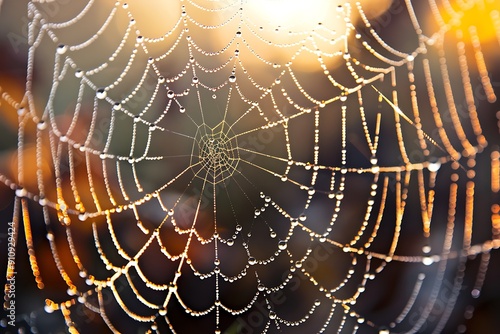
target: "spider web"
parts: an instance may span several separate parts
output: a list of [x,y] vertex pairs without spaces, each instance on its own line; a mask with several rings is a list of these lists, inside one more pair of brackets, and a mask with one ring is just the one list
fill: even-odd
[[[47,313],[61,314],[69,332],[109,329],[114,332],[298,332],[421,332],[466,331],[465,321],[474,315],[473,300],[480,296],[494,252],[500,245],[498,128],[494,110],[498,93],[492,72],[500,42],[500,17],[498,1],[385,2],[383,11],[366,2],[313,1],[308,7],[294,2],[192,1],[140,3],[29,1],[28,7],[26,80],[21,94],[2,81],[2,117],[17,127],[17,149],[9,166],[1,168],[0,180],[14,192],[12,225],[23,234],[32,275],[45,302],[45,311],[34,310],[29,317],[32,331]],[[8,267],[7,278],[13,277],[16,268]]]

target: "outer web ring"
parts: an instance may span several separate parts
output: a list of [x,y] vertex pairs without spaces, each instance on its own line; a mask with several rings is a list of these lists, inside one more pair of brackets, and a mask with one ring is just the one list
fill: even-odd
[[[162,321],[161,325],[173,326],[168,322],[168,319],[177,321],[175,316],[170,316],[172,314],[191,317],[187,322],[191,322],[193,318],[211,313],[216,313],[215,332],[220,333],[220,329],[225,328],[225,324],[221,324],[219,315],[224,314],[224,310],[228,311],[233,317],[245,313],[249,316],[246,319],[255,319],[250,316],[255,315],[258,307],[264,305],[257,314],[268,322],[265,325],[264,322],[260,328],[263,331],[285,328],[290,331],[292,327],[301,325],[309,320],[318,312],[327,309],[324,306],[318,308],[321,305],[330,304],[332,307],[330,315],[322,323],[322,330],[328,330],[340,323],[338,331],[344,331],[342,325],[352,325],[353,322],[358,324],[368,324],[371,329],[379,329],[379,333],[387,333],[389,331],[378,322],[380,319],[370,319],[370,314],[358,313],[358,307],[362,304],[363,293],[365,293],[365,285],[369,288],[366,290],[373,291],[374,289],[371,283],[365,284],[367,280],[372,280],[386,274],[378,275],[382,270],[391,271],[397,265],[389,265],[390,262],[402,262],[415,264],[419,269],[424,266],[430,266],[431,272],[434,272],[435,264],[439,264],[439,269],[435,269],[438,275],[434,282],[431,282],[431,285],[434,285],[433,290],[430,294],[431,298],[422,302],[426,307],[424,311],[417,314],[412,311],[408,313],[413,304],[416,307],[423,304],[413,303],[423,295],[423,298],[427,298],[428,294],[422,289],[423,293],[419,292],[420,286],[429,287],[427,280],[424,282],[425,275],[421,272],[415,285],[415,298],[409,298],[409,305],[401,318],[404,319],[407,314],[410,321],[413,321],[415,314],[421,318],[414,325],[413,332],[423,328],[432,316],[433,306],[441,301],[431,296],[438,296],[438,292],[443,291],[441,281],[453,274],[455,278],[463,278],[465,267],[454,273],[445,273],[445,268],[450,263],[452,264],[455,257],[464,263],[467,260],[466,255],[473,256],[480,254],[489,259],[489,251],[493,248],[498,248],[498,240],[494,240],[495,243],[488,241],[481,245],[471,245],[472,239],[464,237],[464,246],[461,246],[461,253],[454,252],[451,242],[443,242],[447,248],[442,251],[442,253],[435,252],[434,244],[431,253],[431,248],[427,252],[424,247],[423,255],[403,256],[400,248],[406,245],[399,245],[396,251],[397,240],[399,240],[399,232],[407,233],[407,229],[419,224],[411,224],[403,209],[407,202],[407,194],[410,193],[409,199],[415,199],[414,193],[421,200],[420,206],[431,206],[433,203],[429,198],[434,194],[434,187],[432,179],[437,177],[439,165],[426,161],[424,163],[410,164],[396,164],[392,168],[383,163],[381,165],[386,167],[379,167],[377,164],[377,158],[380,158],[373,152],[377,152],[378,141],[371,137],[374,120],[365,116],[372,116],[370,110],[366,114],[362,112],[362,121],[357,121],[357,125],[362,124],[367,141],[374,155],[368,164],[369,155],[366,158],[366,163],[363,167],[339,167],[335,162],[330,161],[322,165],[322,159],[315,157],[312,159],[317,160],[311,163],[309,161],[314,161],[302,156],[296,156],[297,153],[295,147],[300,143],[294,142],[291,153],[287,156],[285,153],[290,153],[283,149],[280,154],[269,149],[271,153],[268,154],[257,148],[262,144],[257,143],[256,149],[250,150],[244,141],[256,132],[264,128],[262,124],[258,125],[250,123],[246,118],[241,123],[238,123],[243,116],[231,123],[230,118],[222,117],[220,112],[218,116],[215,109],[207,106],[205,114],[202,107],[206,100],[198,97],[201,115],[196,115],[196,109],[188,106],[186,115],[189,115],[186,123],[191,120],[194,125],[189,131],[181,135],[186,139],[186,146],[180,145],[180,140],[169,141],[162,149],[169,149],[179,144],[178,150],[182,155],[176,155],[177,151],[174,149],[171,155],[149,156],[149,142],[156,147],[166,143],[156,139],[159,139],[160,132],[159,130],[162,125],[172,126],[170,130],[178,130],[174,117],[168,116],[164,119],[169,121],[159,122],[168,111],[172,115],[172,110],[175,110],[174,98],[178,102],[183,100],[183,96],[193,97],[189,93],[182,93],[175,86],[178,78],[182,78],[188,71],[183,70],[175,79],[169,79],[166,95],[170,99],[164,113],[160,113],[160,116],[155,115],[148,111],[152,103],[144,103],[142,108],[133,108],[131,103],[127,106],[126,101],[130,101],[138,90],[135,90],[125,100],[123,110],[121,106],[114,109],[120,118],[134,123],[127,132],[133,133],[132,139],[129,138],[124,144],[128,147],[130,144],[140,144],[141,140],[138,139],[146,134],[148,140],[142,140],[147,143],[144,148],[130,151],[130,157],[127,159],[127,154],[119,157],[108,152],[111,135],[120,131],[115,127],[103,127],[109,131],[106,147],[94,146],[90,141],[91,135],[96,133],[94,119],[88,121],[89,136],[86,141],[68,133],[55,131],[55,128],[46,126],[50,122],[40,123],[36,125],[41,132],[37,132],[36,138],[40,144],[44,137],[40,133],[49,129],[54,166],[59,174],[65,174],[60,172],[63,169],[66,158],[64,152],[69,151],[69,167],[70,173],[76,173],[77,167],[71,158],[77,154],[77,143],[80,152],[85,153],[85,159],[80,167],[87,167],[88,180],[84,178],[83,183],[70,176],[70,187],[64,188],[65,175],[56,175],[57,196],[51,196],[57,199],[57,203],[50,202],[52,208],[56,209],[59,215],[59,221],[64,224],[63,229],[66,229],[67,237],[57,231],[57,220],[53,220],[47,213],[44,217],[48,233],[47,238],[53,247],[53,259],[70,289],[68,293],[71,296],[81,294],[78,299],[70,297],[67,302],[54,301],[47,300],[47,307],[50,311],[61,310],[67,321],[68,328],[73,329],[72,323],[70,320],[70,304],[84,307],[81,298],[97,293],[101,297],[103,292],[116,292],[113,299],[119,305],[115,305],[117,309],[123,310],[131,319],[147,324],[151,330],[156,330],[157,320]],[[358,202],[367,203],[366,217],[371,211],[374,202],[376,208],[379,203],[385,203],[385,196],[374,190],[382,188],[388,190],[394,185],[396,197],[389,198],[398,204],[394,218],[390,213],[385,215],[382,222],[382,212],[380,213],[380,221],[369,217],[376,217],[373,215],[364,219],[349,219],[348,220],[361,223],[358,234],[343,247],[344,244],[334,244],[337,252],[343,252],[338,256],[349,257],[353,262],[345,264],[353,267],[343,271],[339,269],[338,260],[330,266],[322,265],[322,269],[335,268],[336,273],[348,273],[341,278],[340,288],[351,283],[351,299],[337,299],[337,288],[329,292],[321,285],[321,277],[328,277],[328,283],[335,273],[327,273],[322,276],[320,272],[306,268],[313,260],[320,261],[323,257],[315,252],[316,248],[308,247],[307,249],[296,248],[293,239],[304,233],[304,237],[322,244],[335,243],[339,235],[326,230],[329,233],[319,234],[324,231],[316,223],[325,221],[324,216],[315,219],[313,215],[297,214],[294,212],[290,214],[288,208],[283,208],[284,198],[291,197],[289,189],[283,190],[286,185],[303,195],[302,200],[305,200],[306,206],[321,205],[340,212],[340,203],[343,202],[342,211],[348,203],[356,203],[356,207],[348,212],[359,211]],[[78,209],[80,208],[80,196],[77,190],[85,197],[83,201],[85,204],[91,203],[87,208],[91,207],[93,201],[96,207],[95,213],[93,210],[91,215],[84,214],[84,218],[90,218],[87,222],[82,222],[79,227],[89,227],[88,221],[92,220],[96,249],[106,265],[106,272],[104,274],[104,280],[94,279],[90,274],[87,276],[87,272],[92,274],[99,272],[90,266],[89,262],[81,261],[75,256],[72,259],[58,259],[54,241],[56,238],[62,250],[77,254],[73,247],[75,245],[84,253],[88,244],[80,241],[82,235],[78,235],[78,240],[74,244],[70,234],[71,229],[76,228],[77,224],[71,221],[70,216],[74,215],[76,211],[66,210],[74,205]],[[310,88],[296,87],[311,104],[321,106],[322,111],[313,114],[318,116],[307,117],[304,110],[293,115],[293,119],[301,123],[289,133],[298,133],[298,135],[292,137],[302,137],[303,140],[305,129],[304,119],[309,119],[309,129],[317,130],[317,138],[311,140],[309,146],[305,146],[309,153],[315,152],[320,155],[320,152],[326,152],[322,143],[329,131],[321,130],[321,140],[319,138],[321,125],[329,123],[323,117],[328,115],[328,109],[323,109],[324,107],[331,108],[335,105],[334,102],[339,100],[349,105],[349,111],[355,99],[354,94],[357,88],[348,93],[346,86],[346,95],[339,96],[334,92],[332,99],[325,103],[317,101],[308,93],[311,92]],[[260,296],[270,295],[271,292],[283,292],[287,287],[296,283],[298,277],[307,277],[302,279],[301,284],[312,283],[315,285],[314,292],[321,295],[322,300],[311,301],[311,309],[302,312],[301,321],[286,320],[293,318],[271,305],[272,298],[265,301],[256,299]],[[231,309],[225,304],[226,299],[218,296],[230,290],[226,290],[227,285],[223,286],[227,268],[236,262],[242,267],[240,274],[228,280],[232,283],[242,281],[248,277],[251,280],[250,284],[257,284],[255,297],[256,302],[251,301],[242,310]],[[127,308],[129,305],[137,306],[138,303],[134,303],[135,299],[132,298],[122,298],[122,295],[114,290],[120,290],[124,275],[128,275],[129,271],[154,269],[148,273],[140,272],[142,283],[146,283],[151,290],[149,296],[159,296],[158,291],[164,291],[166,302],[144,303],[146,294],[133,291],[149,309],[147,309],[146,316]],[[273,94],[273,99],[262,97],[253,106],[258,108],[249,107],[253,98],[240,100],[245,110],[245,115],[259,110],[267,128],[282,129],[281,138],[287,138],[280,143],[286,145],[292,140],[288,139],[289,125],[295,121],[285,120],[285,117],[281,116],[274,127],[270,117],[270,112],[275,109],[267,107],[272,104],[281,106],[283,101],[274,102],[274,97],[279,94]],[[140,168],[150,163],[159,164],[164,162],[167,165],[176,159],[185,159],[179,166],[180,172],[176,173],[175,169],[172,173],[174,176],[158,190],[138,186],[144,181],[146,172]],[[168,303],[169,300],[174,300],[174,296],[180,302],[183,296],[191,296],[196,293],[192,293],[202,286],[201,280],[193,281],[193,278],[188,276],[191,274],[203,278],[208,286],[207,291],[213,291],[215,285],[216,300],[208,299],[209,305],[203,311],[198,311],[198,308],[188,306],[192,304],[183,304],[178,313],[172,313],[172,309],[177,305]],[[86,71],[85,83],[81,87],[88,87],[92,99],[95,91],[96,100],[94,102],[93,116],[106,116],[105,111],[110,106],[106,105],[106,109],[101,106],[116,97],[116,84],[108,85],[106,90],[92,83],[92,77],[94,73],[98,73],[101,69]],[[381,39],[375,38],[387,51],[389,58],[383,59],[381,54],[379,59],[398,68],[406,64],[414,66],[415,55],[420,60],[420,50],[407,54],[391,48]],[[65,74],[71,72],[76,63],[68,63],[71,67],[63,67],[64,55],[71,56],[77,47],[61,45],[56,50],[56,62],[54,67],[54,83],[63,81]],[[353,173],[380,175],[385,176],[383,187],[376,188],[383,183],[375,179],[367,191],[373,192],[372,197],[378,196],[376,199],[362,200],[361,192],[356,190],[356,183],[350,183],[357,175]],[[444,203],[443,207],[455,210],[458,198],[460,199],[462,193],[457,192],[463,190],[461,182],[458,182],[458,164],[451,164],[452,182],[450,180],[443,181],[441,176],[437,180],[446,184],[444,186],[449,187],[452,184],[448,203]],[[343,57],[349,73],[363,87],[367,87],[360,94],[365,96],[365,106],[369,105],[368,101],[376,101],[369,98],[371,89],[367,83],[372,83],[357,76],[354,70],[360,64],[352,61],[352,54],[344,54]],[[229,82],[240,87],[257,87],[258,85],[256,81],[244,84],[245,76],[240,74],[240,67],[236,66],[237,75],[229,75],[229,72],[222,75],[224,66],[205,72],[214,77],[216,73],[221,73],[222,80],[229,78]],[[381,232],[388,224],[390,228],[396,221],[393,248],[389,250],[384,247],[380,252],[370,251],[368,248],[377,250],[376,246],[371,248],[371,243],[383,242],[386,246],[388,241],[383,239],[382,233],[377,237],[378,228],[381,227]],[[291,76],[287,78],[281,77],[289,72],[284,71],[274,84],[271,84],[270,92],[282,91],[285,99],[289,100],[284,105],[292,105],[292,97],[289,97],[286,82],[291,80],[297,84],[298,82],[292,72],[289,73]],[[113,179],[109,175],[113,176],[112,172],[109,171],[112,162],[116,162],[117,175],[123,179],[119,180],[122,187],[120,195],[124,196],[116,202],[110,198],[108,203],[104,206],[99,205],[99,202],[108,202],[108,196],[103,192],[103,189],[108,191],[108,194],[118,194],[113,184],[108,184],[108,182]],[[74,274],[67,275],[66,272],[68,261],[72,266],[76,264],[82,271],[80,272],[80,278],[87,278],[87,283],[91,287],[86,291],[73,284],[68,277]],[[194,218],[189,216],[187,228],[179,225],[179,220],[175,221],[176,215],[180,213],[180,206],[194,199],[195,202]],[[105,306],[100,301],[95,301],[95,304],[85,300],[85,306],[90,305],[96,309],[102,307],[97,311],[112,330],[114,322],[116,326],[123,326],[115,318],[111,321],[106,317]],[[28,232],[30,232],[29,221],[26,224],[26,235],[33,272],[37,281],[41,277],[34,259],[35,252]],[[347,131],[342,131],[342,164],[351,159],[351,154],[354,150],[347,142],[350,142]],[[157,277],[153,274],[160,272],[160,264],[167,263],[173,278],[167,283],[161,281],[157,285],[153,277]],[[482,282],[479,281],[486,271],[489,260],[483,261],[481,269],[479,271],[476,285],[473,286],[472,295],[474,298],[479,295]],[[234,256],[236,247],[229,251],[225,246],[233,246],[234,241],[238,241],[237,246],[244,248],[245,256],[235,261],[226,261],[229,256]],[[403,116],[403,113],[394,108],[395,114],[399,119],[395,122],[399,137],[397,143],[403,146],[410,141],[401,136],[407,130],[400,130],[399,116]],[[197,59],[204,58],[196,52],[196,60],[194,56],[187,66],[193,70],[193,76],[197,70],[199,76],[204,68],[198,63]],[[330,186],[330,189],[320,187],[325,183],[325,171],[337,174],[335,187]],[[455,214],[448,216],[448,236],[451,236],[460,229],[458,227],[459,221],[455,222]],[[420,195],[416,192],[410,191],[407,187],[411,178],[413,181],[415,178],[410,176],[422,172],[419,176]],[[51,118],[58,118],[59,115],[50,108],[55,106],[60,97],[51,92],[48,105]],[[36,198],[28,193],[28,190],[21,188],[16,191],[16,200],[19,204],[21,197],[23,206],[27,203],[24,197]],[[137,33],[134,52],[152,41]],[[471,201],[474,199],[474,183],[472,175],[467,185],[466,197]],[[23,151],[23,145],[25,149],[31,138],[19,139],[19,154],[28,158],[30,154]],[[258,173],[278,182],[282,186],[274,186],[277,183],[267,182],[264,178],[255,178],[255,184],[259,185],[259,189],[252,189],[254,178],[251,177]],[[150,209],[155,205],[158,207],[160,215],[165,215],[160,226],[152,224],[158,223],[158,217],[150,215]],[[285,277],[277,277],[277,282],[265,277],[264,274],[289,272],[281,269],[286,268],[291,273]],[[165,72],[159,70],[159,58],[148,58],[148,64],[152,66],[158,75]],[[204,85],[209,81],[197,76],[191,86],[208,88]],[[472,233],[472,205],[466,207],[469,211],[471,218],[467,218],[466,223],[470,223],[464,230]],[[239,29],[234,40],[243,40],[247,36],[251,29],[248,27],[243,29],[243,38]],[[197,2],[192,2],[191,5],[187,5],[188,10],[182,12],[182,17],[191,17],[190,15],[197,10],[191,6]],[[447,315],[438,320],[435,332],[440,332],[447,320]],[[24,121],[35,114],[35,108],[30,109],[30,114],[27,116],[22,109],[18,110],[18,116],[23,117]],[[237,222],[227,218],[236,217],[234,211],[237,211],[240,217],[244,215],[245,220],[242,224],[235,225]],[[461,282],[455,281],[455,285],[452,288],[452,294],[458,296]],[[361,241],[366,241],[364,231],[373,230],[374,232],[364,245],[360,246]],[[106,189],[98,181],[102,179],[96,169],[101,172],[99,162],[102,163],[102,175],[104,175]],[[26,125],[29,122],[21,122],[19,132],[28,131],[32,129]],[[158,96],[162,95],[163,89],[151,88],[155,92],[151,98],[151,102],[154,100],[158,92]],[[404,110],[409,116],[411,108],[404,105],[403,99],[401,99],[401,110]],[[342,128],[350,128],[346,117],[341,117]],[[161,201],[168,196],[178,196],[176,199],[168,201],[167,206]],[[385,67],[378,72],[384,75],[377,75],[380,78],[391,73]],[[74,125],[78,121],[82,121],[71,108],[68,113],[73,113]],[[276,251],[266,256],[258,253],[262,249]],[[452,310],[456,300],[453,297],[446,301]],[[354,194],[347,191],[344,195],[344,174],[347,181],[346,189],[357,192]],[[294,304],[290,298],[286,304],[298,309],[302,305]],[[373,43],[366,44],[369,51],[377,55],[377,50],[371,49],[371,44],[377,44],[372,40]],[[107,258],[111,248],[120,254]],[[45,198],[40,198],[39,204],[47,209]],[[171,131],[169,137],[162,137],[170,139],[181,133]],[[51,151],[41,145],[37,153]],[[443,221],[439,215],[434,214],[432,221]],[[134,241],[121,239],[124,235],[133,236]],[[339,309],[344,308],[344,319],[332,318],[343,314]],[[238,110],[237,108],[228,108],[228,116]],[[442,169],[439,175],[446,175],[446,168],[450,170],[450,165]],[[110,234],[112,243],[100,237]],[[262,236],[269,237],[270,241],[264,245]],[[433,210],[422,209],[422,213],[429,215]],[[261,200],[255,200],[258,190],[265,190],[259,194]],[[223,83],[212,91],[220,92],[220,88],[226,85]],[[28,172],[25,175],[20,167],[19,176],[30,176]],[[139,114],[129,112],[127,108],[135,111],[136,109],[141,110]],[[338,10],[344,14],[346,7],[339,6]],[[75,76],[80,80],[82,72],[76,71]],[[162,77],[157,78],[159,83],[165,83],[165,78]],[[290,207],[298,210],[302,208],[296,205],[289,204]],[[325,71],[332,83],[334,83],[333,77],[330,76],[329,71]],[[66,239],[71,249],[63,248]],[[154,263],[147,268],[147,261],[152,259]],[[356,278],[360,278],[360,285],[352,287],[352,285],[357,283]],[[397,92],[403,91],[404,84],[398,87]],[[36,116],[32,118],[35,124],[40,120]],[[27,88],[28,96],[32,96],[31,88]],[[206,57],[212,57],[214,54],[202,53]],[[196,265],[205,264],[204,267],[198,270]],[[100,219],[101,216],[106,218],[107,225]],[[378,260],[379,268],[371,264]],[[23,207],[23,214],[28,213],[27,207]],[[89,265],[84,272],[82,263]],[[136,23],[135,19],[130,21],[130,27]],[[185,26],[192,26],[186,18]],[[30,62],[28,69],[33,69],[33,62]],[[4,178],[0,177],[0,181],[8,185]],[[35,226],[39,222],[33,219],[32,225]],[[281,66],[279,63],[272,66],[276,69]],[[396,87],[396,78],[394,75],[393,87]],[[141,80],[140,88],[147,86]],[[162,279],[166,277],[165,272],[160,273]],[[281,190],[282,197],[274,194]],[[128,4],[123,4],[122,8],[127,10]],[[311,36],[311,41],[321,39]],[[19,186],[24,186],[23,181],[18,181]],[[13,190],[17,185],[12,182],[11,187]],[[293,273],[300,272],[305,275],[299,276]],[[31,85],[31,73],[27,82]],[[445,124],[444,127],[451,129],[450,124]],[[163,317],[167,317],[167,324],[163,322]],[[189,193],[190,190],[199,190],[199,192]],[[137,229],[138,226],[144,232],[141,234]],[[421,125],[413,126],[419,131]],[[358,40],[366,37],[359,34]],[[402,58],[398,61],[391,60],[392,58]],[[431,84],[427,88],[432,88],[432,80],[428,80]],[[132,11],[125,13],[132,17]],[[498,151],[495,160],[498,165]],[[470,166],[476,162],[470,159]],[[39,166],[35,172],[42,172]],[[328,199],[328,203],[337,203],[337,204],[325,204],[325,201]],[[412,242],[415,241],[415,236],[411,235]],[[387,110],[382,111],[383,119]],[[87,95],[81,97],[82,100],[86,100]],[[160,177],[164,177],[166,173],[160,173]],[[43,181],[39,181],[39,186],[43,186]],[[177,241],[179,248],[173,247]],[[293,264],[286,260],[296,260]],[[424,85],[417,84],[420,90]],[[53,92],[57,91],[57,87],[54,85]],[[128,182],[123,186],[121,180]],[[276,171],[286,170],[283,174]],[[424,224],[431,222],[423,219]],[[233,2],[239,8],[239,2]],[[127,30],[126,36],[133,30]],[[185,39],[191,41],[191,35]],[[242,203],[251,203],[245,207]],[[332,213],[331,217],[336,217],[336,213]],[[184,40],[181,33],[179,40]],[[398,77],[398,84],[403,80]],[[208,116],[213,116],[212,123]],[[274,144],[281,144],[275,139]],[[450,161],[443,158],[441,162]],[[197,23],[195,18],[190,22]],[[49,27],[44,24],[43,30]],[[451,26],[442,29],[447,31]],[[241,196],[230,196],[235,193]],[[327,250],[333,250],[334,247],[329,247]],[[189,47],[195,45],[188,42]],[[183,154],[191,150],[191,154]],[[132,189],[135,181],[136,189]],[[401,122],[403,127],[408,124]],[[89,46],[94,39],[89,40]],[[348,46],[351,46],[351,41],[348,41]],[[181,109],[181,114],[187,110]],[[126,115],[120,112],[126,110]],[[407,121],[411,126],[413,121]],[[316,181],[316,176],[322,180]],[[91,182],[93,176],[96,182]],[[128,191],[132,196],[126,196]],[[26,215],[23,218],[26,220],[29,217]],[[167,315],[167,305],[170,313]],[[333,306],[339,306],[335,311]],[[424,232],[426,228],[431,228],[424,225]],[[213,10],[213,14],[220,11]],[[35,28],[38,21],[34,21]],[[199,24],[201,28],[208,28]],[[438,234],[437,241],[441,241]],[[135,249],[132,244],[140,248]],[[222,256],[230,254],[224,259]],[[223,23],[220,28],[227,25]],[[298,254],[303,256],[290,256]],[[199,49],[205,51],[202,46]],[[278,112],[284,111],[278,108]],[[338,193],[333,190],[339,189]],[[340,124],[335,122],[329,124]],[[99,154],[102,150],[106,152]],[[254,157],[248,155],[253,153]],[[42,190],[39,191],[39,194],[42,194]],[[169,241],[161,244],[162,241]],[[396,322],[399,324],[399,317]],[[396,326],[396,323],[389,324]],[[369,27],[366,22],[365,27]],[[53,27],[57,28],[57,23]],[[37,46],[33,46],[33,51]],[[168,60],[175,58],[172,56]],[[323,64],[320,56],[319,60]],[[218,190],[215,185],[219,185]],[[232,42],[228,45],[233,46]],[[361,127],[356,128],[360,131]],[[34,1],[29,3],[33,5]],[[256,38],[259,38],[259,35],[256,35]],[[123,261],[127,263],[122,265]],[[392,109],[388,108],[391,113]],[[385,92],[389,96],[386,89]],[[399,331],[399,326],[396,328]],[[121,258],[117,261],[117,258]]]

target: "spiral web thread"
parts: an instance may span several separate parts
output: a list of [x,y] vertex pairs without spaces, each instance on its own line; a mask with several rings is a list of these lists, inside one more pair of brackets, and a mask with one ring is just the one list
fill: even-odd
[[[49,244],[53,262],[68,294],[47,296],[45,312],[60,311],[70,332],[84,331],[89,314],[97,314],[111,331],[184,332],[189,321],[209,332],[357,332],[442,332],[453,313],[480,295],[493,250],[500,246],[498,213],[499,151],[487,145],[498,140],[498,128],[489,139],[484,129],[479,103],[495,105],[498,92],[489,74],[485,42],[498,54],[500,35],[498,1],[427,1],[416,8],[410,0],[394,3],[405,37],[394,40],[375,28],[362,3],[351,2],[330,4],[331,18],[308,25],[261,24],[248,1],[188,1],[172,4],[163,22],[167,32],[149,36],[138,4],[88,2],[49,17],[42,1],[29,2],[28,58],[24,97],[18,101],[2,88],[2,109],[18,115],[17,172],[1,174],[2,182],[16,192],[13,223],[24,231],[31,269],[40,292],[53,283],[42,277],[44,265],[37,256],[39,244]],[[382,316],[363,306],[388,276],[405,268],[411,288],[397,296],[399,311]],[[449,289],[442,311],[435,316],[444,289]],[[40,68],[52,73],[44,84]],[[43,227],[46,241],[33,236]]]

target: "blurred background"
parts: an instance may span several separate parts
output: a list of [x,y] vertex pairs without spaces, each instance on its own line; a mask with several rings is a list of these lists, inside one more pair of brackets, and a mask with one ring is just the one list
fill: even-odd
[[[442,50],[426,40],[427,52],[403,59],[421,44],[404,1],[364,1],[359,4],[371,24],[369,28],[355,6],[333,1],[296,2],[268,1],[240,2],[193,2],[157,1],[121,3],[54,0],[49,2],[0,1],[0,158],[0,248],[7,250],[8,222],[15,220],[15,183],[33,194],[27,201],[33,245],[28,242],[21,218],[16,250],[16,327],[8,327],[2,314],[0,327],[4,332],[63,333],[74,327],[81,332],[109,332],[109,326],[99,313],[81,304],[83,294],[90,305],[102,305],[110,322],[123,333],[142,333],[153,329],[151,323],[132,320],[109,288],[103,288],[100,302],[92,279],[105,281],[128,262],[121,253],[136,254],[160,225],[163,250],[155,241],[141,256],[137,266],[113,282],[116,292],[133,312],[154,316],[158,311],[137,302],[137,294],[154,304],[161,304],[168,291],[154,291],[143,279],[165,287],[173,281],[180,260],[168,259],[162,251],[182,255],[193,218],[197,217],[195,241],[190,245],[189,265],[210,276],[202,280],[184,265],[177,289],[187,306],[197,310],[209,308],[218,298],[234,309],[246,306],[259,290],[257,279],[267,287],[277,286],[291,274],[288,286],[259,296],[243,316],[221,311],[219,329],[226,333],[260,333],[267,328],[269,299],[280,318],[299,319],[313,307],[318,308],[302,326],[269,327],[268,332],[293,333],[318,332],[331,315],[327,333],[343,330],[364,333],[407,332],[420,323],[416,332],[473,333],[496,333],[500,325],[499,254],[485,243],[499,237],[499,198],[492,161],[498,161],[499,127],[500,55],[500,1],[439,2],[413,1],[410,13],[416,14],[426,37],[446,28]],[[428,140],[426,152],[416,126],[403,121],[399,124],[410,163],[440,166],[435,183],[435,200],[430,237],[423,235],[417,172],[413,170],[406,192],[400,235],[394,236],[399,212],[397,170],[405,165],[393,109],[371,87],[372,83],[388,98],[397,90],[400,109],[416,124],[409,77],[413,77],[423,130],[441,147],[448,148],[439,134],[422,59],[429,61],[442,127],[459,153],[458,162],[446,161],[447,154]],[[362,226],[370,199],[376,214],[386,205],[370,250],[386,256],[397,239],[396,255],[422,259],[424,247],[431,247],[431,254],[440,255],[451,230],[451,258],[430,265],[360,256],[292,227],[290,217],[308,216],[303,225],[318,235],[328,228],[337,203],[329,199],[331,171],[305,168],[308,163],[337,168],[335,193],[341,181],[343,105],[346,109],[346,173],[340,213],[327,239],[347,245]],[[176,300],[168,304],[168,323],[158,316],[158,332],[215,332],[214,312],[202,317],[189,316]],[[369,132],[375,132],[377,117],[381,117],[379,146],[374,165],[361,118],[357,90],[361,91]],[[471,179],[475,183],[472,239],[473,255],[466,257],[466,200]],[[466,140],[456,130],[443,76],[443,58],[447,62],[450,87]],[[350,310],[338,303],[335,310],[319,286],[334,290],[336,298],[346,298],[365,288]],[[142,202],[133,210],[115,210],[156,192],[165,208],[155,200]],[[460,49],[463,44],[471,86],[464,88]],[[84,15],[67,26],[50,26],[56,33],[40,32],[43,22],[58,23],[77,17]],[[46,300],[62,305],[69,299],[70,323]],[[239,278],[231,283],[215,280],[214,267]],[[478,135],[467,94],[469,87],[482,131]],[[102,214],[80,221],[77,217],[110,209],[111,229]],[[412,309],[404,309],[417,284],[422,284]],[[458,185],[456,208],[450,204],[451,183]],[[30,113],[20,130],[18,108],[23,107]],[[44,196],[52,205],[41,208],[39,184],[45,184]],[[41,278],[35,277],[30,257],[36,253]],[[426,185],[432,183],[432,167],[422,169]],[[386,181],[387,200],[380,191],[371,196],[373,183],[382,189]],[[374,181],[373,166],[389,167]],[[378,70],[386,70],[395,63],[395,71],[377,78]],[[289,217],[265,202],[268,195]],[[448,24],[441,26],[435,15],[436,7]],[[217,232],[223,240],[215,250],[213,235]],[[288,239],[287,253],[278,251],[283,239]],[[366,223],[373,229],[378,217],[374,213]],[[74,286],[70,287],[57,265],[61,265]],[[467,139],[478,151],[476,156],[467,150]],[[249,254],[257,260],[273,258],[250,266]],[[91,79],[82,86],[80,69]],[[357,81],[349,64],[357,69],[362,81]],[[0,268],[7,268],[7,257],[1,256]],[[347,88],[353,88],[345,102],[341,98]],[[37,43],[30,56],[29,37]],[[365,267],[374,279],[365,281]],[[374,30],[387,45],[380,43],[370,29]],[[62,198],[71,211],[61,210]],[[241,27],[238,15],[243,15],[246,25]],[[303,259],[299,268],[289,264]],[[286,71],[289,62],[295,78]],[[102,263],[102,252],[110,263]],[[99,88],[107,87],[104,98]],[[311,276],[302,274],[301,265]],[[184,24],[185,11],[190,19]]]

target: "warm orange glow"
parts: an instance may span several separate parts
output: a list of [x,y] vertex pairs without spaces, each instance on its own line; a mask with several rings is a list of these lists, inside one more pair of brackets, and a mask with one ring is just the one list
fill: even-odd
[[[497,35],[500,31],[500,12],[497,10],[485,9],[480,6],[472,8],[464,17],[460,19],[460,23],[461,28],[465,29],[469,29],[469,27],[473,27],[480,34],[482,43],[484,43],[500,37]],[[498,1],[494,1],[497,3],[496,6],[498,5]]]
[[492,192],[497,193],[500,191],[500,152],[494,150],[491,154],[491,186]]
[[[339,58],[329,56],[337,52],[345,52],[344,38],[348,35],[350,21],[357,21],[358,14],[356,10],[355,1],[348,2],[344,1],[320,0],[301,1],[297,0],[290,1],[284,0],[256,0],[247,3],[246,19],[260,29],[256,32],[260,38],[278,43],[289,47],[281,47],[262,45],[258,52],[265,57],[271,57],[274,62],[284,64],[297,52],[302,43],[295,47],[290,46],[299,41],[306,39],[313,32],[322,37],[314,38],[317,47],[322,50],[323,62],[329,66],[335,63]],[[321,70],[317,53],[300,51],[300,56],[294,60],[295,65],[300,66],[304,71]],[[376,2],[363,0],[360,2],[368,17],[377,16],[385,12],[392,2],[385,0]],[[314,46],[307,43],[308,49],[314,50]],[[330,41],[329,43],[322,42],[323,38]],[[256,64],[262,63],[255,60]]]
[[313,30],[318,23],[330,19],[335,12],[335,7],[339,6],[341,2],[325,0],[301,1],[275,0],[254,0],[248,4],[249,10],[248,14],[250,19],[256,23],[261,23],[270,27],[282,27],[285,29],[298,28],[303,31]]
[[[365,15],[372,20],[387,11],[393,1],[387,0],[375,1],[363,0],[359,1],[317,0],[304,1],[270,0],[235,1],[192,2],[174,3],[156,0],[144,7],[138,2],[128,2],[122,5],[132,16],[118,14],[116,24],[117,31],[122,31],[133,16],[134,21],[130,43],[135,43],[136,36],[143,36],[148,42],[149,56],[160,56],[165,45],[172,46],[180,33],[192,37],[193,44],[209,51],[217,53],[224,50],[218,59],[212,55],[206,64],[201,56],[198,60],[206,66],[213,67],[223,64],[238,50],[240,59],[257,77],[266,76],[263,68],[269,69],[269,65],[276,64],[279,72],[288,62],[293,62],[295,70],[323,72],[322,66],[333,67],[342,60],[341,56],[346,50],[346,40],[354,33],[351,24],[360,19],[356,3],[360,3]],[[210,29],[202,29],[198,26],[188,24],[193,20]],[[277,72],[268,78],[274,80]],[[108,38],[117,38],[111,34]]]
[[132,12],[136,20],[136,29],[144,36],[150,38],[157,38],[169,32],[175,25],[179,19],[181,11],[181,6],[179,2],[156,0],[149,0],[146,7],[144,3],[136,1],[127,2],[124,6]]

